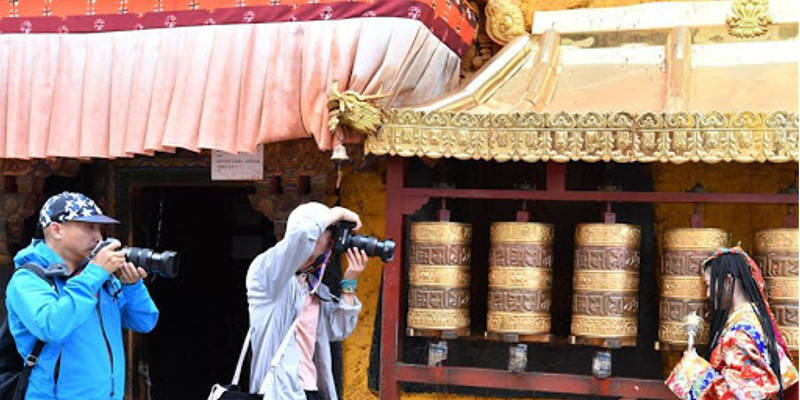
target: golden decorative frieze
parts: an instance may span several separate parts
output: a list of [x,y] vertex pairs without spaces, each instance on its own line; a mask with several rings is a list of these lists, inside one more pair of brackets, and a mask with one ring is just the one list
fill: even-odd
[[411,224],[411,242],[441,243],[462,244],[470,244],[472,239],[472,229],[470,224],[450,222],[416,222]]
[[798,338],[800,331],[797,327],[792,327],[782,326],[778,328],[781,330],[784,339],[789,349],[797,351],[799,347]]
[[537,244],[553,244],[553,225],[549,224],[522,222],[496,222],[491,225],[491,231],[490,235],[492,243],[514,243]]
[[436,329],[440,330],[453,329],[457,329],[469,327],[470,321],[468,309],[445,310],[425,309],[409,309],[408,314],[408,327],[416,329]]
[[703,299],[707,298],[706,293],[706,287],[702,277],[672,276],[664,276],[662,279],[662,285],[661,296],[666,298],[689,299]]
[[678,228],[667,231],[664,235],[664,248],[671,250],[709,250],[709,256],[720,247],[726,246],[730,240],[730,235],[722,229],[710,228]]
[[489,311],[487,317],[487,331],[491,332],[506,333],[523,333],[527,334],[542,333],[549,333],[550,329],[551,321],[550,315],[545,313],[524,313],[526,314],[503,312]]
[[[684,323],[682,322],[660,321],[658,336],[660,341],[676,344],[688,344],[688,336],[684,329]],[[705,344],[708,340],[709,325],[707,322],[703,324],[700,334],[695,339],[695,344]]]
[[622,271],[597,271],[575,270],[573,280],[573,289],[576,291],[594,291],[601,292],[605,291],[612,292],[638,292],[639,276],[638,272]]
[[734,0],[732,7],[733,15],[726,18],[726,23],[729,28],[729,32],[732,36],[741,37],[754,37],[764,35],[767,31],[768,25],[772,23],[772,19],[767,15],[769,6],[768,0]]
[[633,248],[638,250],[640,243],[640,227],[633,225],[619,224],[589,223],[587,224],[580,224],[576,227],[575,238],[575,242],[577,246],[619,246]]
[[411,265],[409,269],[409,281],[411,285],[418,286],[429,286],[460,287],[468,287],[471,281],[470,268],[463,266],[443,266],[421,265]]
[[798,276],[793,277],[765,277],[766,285],[766,289],[768,300],[787,300],[798,301]]
[[496,288],[523,289],[549,289],[552,284],[551,270],[540,268],[497,267],[489,270],[489,288]]
[[800,162],[800,151],[798,147],[798,129],[800,118],[796,112],[780,111],[768,113],[747,111],[734,113],[713,112],[703,113],[676,112],[672,113],[552,113],[478,114],[464,112],[393,110],[389,120],[376,135],[369,135],[365,143],[365,152],[377,155],[389,154],[410,157],[446,158],[536,162],[541,161],[567,162],[571,161],[604,162],[658,162],[679,164],[689,162]]
[[605,338],[612,337],[629,337],[637,335],[637,323],[636,318],[605,317],[578,315],[573,315],[572,319],[571,328],[572,334],[576,336],[599,337]]
[[796,254],[800,245],[800,231],[796,228],[792,229],[777,229],[763,230],[756,233],[755,238],[755,245],[756,253],[774,251],[788,251]]

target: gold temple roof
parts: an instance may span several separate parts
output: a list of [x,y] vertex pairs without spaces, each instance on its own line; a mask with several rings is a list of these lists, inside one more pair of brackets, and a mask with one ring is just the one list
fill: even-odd
[[[798,64],[799,60],[796,14],[774,18],[767,35],[742,40],[733,36],[722,27],[708,26],[708,19],[719,13],[720,5],[657,3],[635,6],[625,15],[640,15],[627,26],[604,29],[601,22],[619,9],[574,10],[597,17],[583,28],[568,28],[558,21],[570,19],[569,11],[554,12],[552,19],[536,14],[533,33],[514,38],[486,65],[457,90],[431,102],[408,108],[392,110],[388,122],[364,143],[366,153],[504,161],[534,161],[699,162],[798,162]],[[686,22],[685,26],[664,26],[663,21],[688,11],[699,20]],[[779,0],[776,9],[786,9],[788,2]],[[726,15],[719,16],[722,25]]]

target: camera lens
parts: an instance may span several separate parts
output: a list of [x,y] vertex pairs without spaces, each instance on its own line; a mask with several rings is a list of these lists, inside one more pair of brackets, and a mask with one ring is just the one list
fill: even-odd
[[147,248],[130,247],[122,249],[125,255],[127,260],[136,266],[141,267],[149,274],[155,274],[167,278],[174,278],[178,275],[179,265],[179,257],[177,253],[173,251],[166,251],[159,253]]
[[376,256],[380,258],[384,261],[390,261],[393,259],[395,247],[395,243],[391,240],[381,241],[374,237],[370,236],[352,235],[346,247],[348,248],[353,247],[363,250],[368,256],[372,257]]

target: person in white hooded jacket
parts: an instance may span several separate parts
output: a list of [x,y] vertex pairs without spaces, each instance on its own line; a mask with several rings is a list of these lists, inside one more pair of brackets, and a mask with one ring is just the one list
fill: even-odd
[[[250,393],[266,394],[270,400],[337,400],[331,362],[330,341],[343,341],[355,329],[361,304],[355,295],[356,279],[366,266],[367,256],[364,251],[353,248],[347,250],[348,267],[343,275],[341,298],[332,295],[328,287],[320,281],[331,252],[332,240],[330,227],[338,221],[349,221],[356,224],[355,231],[361,227],[361,221],[356,213],[341,207],[329,208],[322,204],[313,202],[300,205],[289,215],[285,237],[274,246],[255,258],[248,269],[246,280],[251,336],[252,356],[250,378]],[[278,355],[278,349],[286,338],[285,349]],[[294,332],[289,332],[294,321],[298,320]]]

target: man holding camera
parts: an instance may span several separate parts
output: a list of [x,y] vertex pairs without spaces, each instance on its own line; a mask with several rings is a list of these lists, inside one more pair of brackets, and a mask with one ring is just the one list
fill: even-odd
[[350,210],[339,207],[329,208],[321,203],[306,203],[293,210],[288,219],[285,237],[274,246],[255,258],[249,268],[246,280],[250,317],[250,329],[253,352],[250,383],[250,393],[267,394],[267,399],[313,400],[337,400],[331,365],[330,341],[343,341],[355,329],[361,305],[355,295],[356,279],[367,264],[367,253],[356,248],[347,248],[348,267],[343,274],[341,299],[332,295],[328,287],[320,282],[333,250],[333,228],[338,221],[355,223],[354,231],[361,227],[359,216]]
[[101,225],[119,222],[103,214],[93,200],[80,193],[63,192],[48,199],[39,213],[39,223],[45,240],[37,239],[16,254],[14,261],[17,269],[7,287],[8,324],[19,352],[25,359],[31,354],[36,343],[42,341],[44,345],[30,376],[25,399],[72,399],[79,400],[122,399],[124,395],[125,369],[122,328],[147,333],[154,328],[158,318],[158,311],[142,281],[148,273],[127,261],[118,241],[106,246],[89,259],[93,251],[102,240]]

